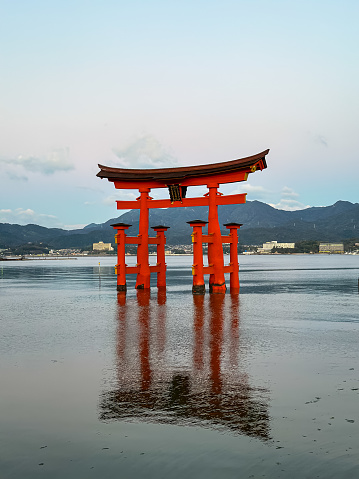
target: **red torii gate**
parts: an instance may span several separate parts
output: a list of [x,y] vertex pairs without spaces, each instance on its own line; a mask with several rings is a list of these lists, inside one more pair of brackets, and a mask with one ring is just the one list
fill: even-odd
[[[126,291],[126,273],[137,273],[136,289],[149,289],[151,272],[157,272],[157,284],[159,288],[166,286],[166,268],[164,252],[166,226],[160,225],[152,228],[158,233],[155,238],[149,237],[149,208],[162,208],[208,206],[208,235],[202,235],[202,228],[207,222],[196,220],[190,223],[194,230],[192,235],[194,259],[193,264],[193,293],[201,294],[205,292],[203,274],[210,274],[209,289],[211,293],[225,293],[226,289],[224,274],[229,271],[231,292],[239,292],[237,244],[238,240],[237,229],[242,225],[234,223],[225,225],[230,231],[229,236],[222,236],[218,219],[218,205],[245,204],[246,194],[224,195],[217,190],[220,184],[246,181],[249,174],[267,167],[265,158],[270,150],[266,150],[258,154],[240,159],[219,163],[186,167],[155,169],[129,169],[115,168],[99,165],[100,171],[97,176],[113,182],[116,189],[138,189],[141,195],[134,201],[117,201],[117,209],[140,209],[139,235],[135,237],[127,237],[125,231],[130,225],[119,223],[112,226],[117,230],[116,241],[118,248],[118,262],[116,269],[118,291]],[[137,265],[131,268],[125,264],[125,244],[137,244]],[[187,187],[206,185],[209,191],[202,197],[186,198]],[[148,195],[153,188],[168,188],[170,198],[154,200]],[[157,266],[149,266],[149,244],[157,244]],[[224,266],[223,243],[230,243],[230,266]],[[202,242],[208,243],[208,267],[203,266]]]

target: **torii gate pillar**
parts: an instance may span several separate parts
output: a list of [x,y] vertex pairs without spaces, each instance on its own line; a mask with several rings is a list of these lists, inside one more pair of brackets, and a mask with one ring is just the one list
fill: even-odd
[[140,204],[139,235],[141,241],[138,245],[137,252],[137,265],[140,269],[139,273],[137,274],[136,289],[150,289],[150,270],[148,253],[149,253],[148,247],[149,241],[148,242],[149,234],[148,232],[149,228],[149,217],[148,200],[150,199],[149,194],[150,188],[140,188],[140,196],[139,200]]
[[208,191],[209,199],[208,230],[208,235],[213,239],[208,245],[208,264],[213,266],[213,274],[210,274],[209,283],[209,293],[225,293],[226,289],[224,273],[224,264],[222,240],[218,216],[218,211],[217,196],[221,196],[218,192],[218,184],[208,184],[209,192]]
[[234,294],[239,292],[240,285],[239,280],[239,274],[238,251],[238,230],[243,225],[238,223],[228,223],[223,225],[229,230],[230,242],[230,265],[231,269],[230,276],[230,293]]
[[117,265],[115,266],[115,270],[117,277],[117,291],[122,292],[126,292],[127,288],[126,281],[126,274],[125,253],[126,235],[125,231],[132,225],[130,225],[123,223],[117,223],[112,225],[117,232],[115,236],[115,241],[117,245]]
[[203,221],[199,220],[194,220],[193,222],[188,222],[193,229],[192,237],[193,247],[193,261],[192,270],[193,280],[192,293],[201,295],[205,293],[204,273],[203,256],[203,240],[202,229],[208,222]]

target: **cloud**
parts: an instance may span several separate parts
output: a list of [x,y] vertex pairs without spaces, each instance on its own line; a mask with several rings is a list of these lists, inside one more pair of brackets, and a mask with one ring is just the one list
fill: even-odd
[[244,182],[243,183],[239,183],[236,189],[230,192],[230,194],[247,193],[247,200],[252,200],[256,199],[259,200],[267,198],[271,193],[271,191],[264,188],[265,187],[259,186],[253,186],[248,183]]
[[157,139],[150,135],[144,135],[139,137],[123,149],[114,148],[113,151],[120,160],[119,165],[126,168],[134,168],[138,169],[147,168],[163,168],[177,165],[177,160],[161,145]]
[[300,202],[295,200],[285,199],[282,198],[277,204],[273,204],[269,203],[269,205],[277,209],[279,209],[289,211],[293,211],[305,209],[311,207],[308,205],[306,205]]
[[[260,186],[253,186],[244,182],[238,185],[236,189],[229,194],[247,193],[247,201],[259,200],[266,203],[275,208],[290,211],[305,209],[311,206],[302,203],[298,200],[299,194],[289,187],[285,186],[279,191],[270,190]],[[278,197],[280,198],[277,203]]]
[[324,135],[320,134],[316,134],[310,131],[307,132],[307,133],[309,137],[310,141],[318,144],[326,148],[328,148],[328,141],[326,137]]
[[101,193],[104,191],[100,188],[98,188],[86,186],[75,186],[76,190],[77,189],[83,190],[96,193]]
[[0,209],[0,223],[5,223],[25,225],[31,223],[38,224],[42,224],[46,223],[46,226],[50,227],[53,226],[59,226],[58,220],[56,216],[47,214],[37,213],[33,210],[29,208],[25,209],[21,208],[13,209]]
[[317,135],[314,137],[314,141],[325,147],[328,147],[328,143],[326,139],[323,135]]
[[[28,181],[28,177],[23,175],[20,175],[14,172],[10,171],[6,171],[6,173],[10,180],[19,181]],[[1,163],[1,159],[0,161]]]
[[63,227],[66,229],[71,230],[78,229],[82,229],[86,226],[88,225],[86,224],[74,224],[70,225],[64,225]]
[[283,197],[288,198],[295,198],[299,197],[299,194],[294,191],[293,189],[286,186],[284,188],[283,186],[282,193],[281,191]]
[[311,207],[308,205],[306,205],[297,200],[299,194],[295,192],[292,188],[286,186],[282,188],[280,201],[276,204],[269,203],[273,208],[289,211],[293,211],[305,209]]
[[118,200],[129,201],[135,201],[139,194],[138,192],[136,196],[136,194],[128,192],[122,192],[118,195],[114,194],[109,196],[103,199],[102,202],[104,205],[109,206],[116,207],[116,203],[114,203]]
[[12,180],[26,180],[26,177],[17,173],[18,167],[28,172],[39,173],[46,175],[50,175],[60,171],[67,171],[75,168],[69,157],[69,148],[60,148],[51,151],[46,155],[42,157],[30,156],[24,156],[20,155],[15,158],[0,158],[0,165],[4,166],[8,175]]

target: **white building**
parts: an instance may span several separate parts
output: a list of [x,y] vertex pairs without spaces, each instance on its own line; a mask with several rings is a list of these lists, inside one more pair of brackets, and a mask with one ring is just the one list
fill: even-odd
[[294,249],[295,247],[295,243],[279,243],[276,241],[272,241],[264,243],[262,248],[258,248],[257,252],[264,254],[272,253],[271,252],[273,248],[280,249]]
[[344,252],[344,244],[342,243],[320,243],[319,248],[319,253],[336,254],[343,254]]
[[96,251],[113,251],[114,249],[111,245],[111,243],[104,243],[101,241],[97,242],[99,243],[93,243],[93,250]]

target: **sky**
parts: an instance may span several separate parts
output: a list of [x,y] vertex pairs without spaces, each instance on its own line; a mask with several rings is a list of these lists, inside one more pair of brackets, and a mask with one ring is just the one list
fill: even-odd
[[[246,157],[270,148],[266,170],[249,175],[248,182],[221,186],[222,193],[247,192],[247,200],[259,200],[281,209],[291,210],[330,205],[339,200],[359,202],[359,27],[359,2],[355,0],[144,0],[0,0],[0,223],[33,224],[71,229],[91,223],[101,223],[120,215],[114,200],[136,198],[136,190],[116,190],[111,182],[97,178],[98,163],[109,166],[135,168],[168,167],[213,163]],[[166,197],[166,190],[154,190],[152,197]],[[194,189],[192,195],[203,194],[206,190]]]

